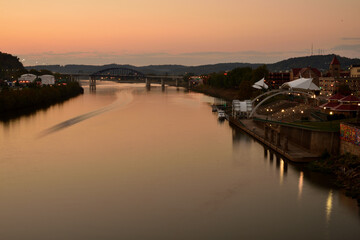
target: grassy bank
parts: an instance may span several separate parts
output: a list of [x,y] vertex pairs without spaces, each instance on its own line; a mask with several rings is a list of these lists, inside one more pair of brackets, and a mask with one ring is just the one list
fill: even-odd
[[43,108],[45,108],[56,103],[58,103],[83,93],[83,88],[76,82],[71,82],[66,85],[58,86],[46,86],[40,87],[24,88],[20,90],[14,89],[3,89],[0,93],[0,117],[3,118],[8,116],[12,114],[21,115],[22,111],[26,112],[33,111]]

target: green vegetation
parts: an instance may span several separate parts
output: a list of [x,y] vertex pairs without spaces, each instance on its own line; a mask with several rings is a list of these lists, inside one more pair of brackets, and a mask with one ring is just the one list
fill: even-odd
[[83,93],[83,88],[76,82],[71,82],[66,85],[54,86],[48,86],[38,87],[34,85],[28,88],[18,89],[10,89],[4,88],[0,93],[0,116],[3,116],[8,113],[12,113],[18,111],[26,109],[31,109],[36,110],[42,108],[47,107],[55,103],[61,102],[70,98],[78,95]]
[[249,68],[251,67],[236,68],[228,72],[212,73],[209,77],[205,83],[209,87],[217,89],[238,89],[238,94],[237,94],[240,99],[249,99],[253,94],[254,89],[252,87],[253,83],[268,75],[268,68],[264,65],[255,69]]
[[[5,119],[9,117],[9,115],[21,115],[26,112],[33,111],[38,109],[47,107],[55,103],[61,102],[65,100],[83,93],[83,88],[76,82],[69,82],[69,76],[55,73],[55,74],[48,70],[36,70],[32,69],[27,71],[17,57],[4,53],[0,53],[0,118]],[[39,79],[37,79],[32,83],[26,85],[20,88],[20,84],[16,81],[15,88],[10,88],[4,80],[13,81],[19,78],[21,74],[30,73],[38,76],[47,74],[54,75],[59,85],[53,86],[38,86]]]
[[330,157],[328,153],[324,153],[322,159],[309,163],[308,168],[313,171],[316,171],[334,175],[336,178],[336,184],[340,187],[344,189],[347,195],[358,200],[358,204],[360,205],[360,157],[355,155],[347,154],[339,156],[334,156]]
[[19,60],[20,59],[10,54],[0,52],[0,83],[4,80],[11,80],[16,79],[22,74],[23,74],[27,72],[23,65]]

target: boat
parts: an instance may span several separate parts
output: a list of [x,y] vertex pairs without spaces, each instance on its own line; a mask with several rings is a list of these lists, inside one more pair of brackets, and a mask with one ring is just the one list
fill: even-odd
[[218,119],[220,120],[224,120],[226,117],[225,111],[224,110],[220,110],[219,108],[218,113]]

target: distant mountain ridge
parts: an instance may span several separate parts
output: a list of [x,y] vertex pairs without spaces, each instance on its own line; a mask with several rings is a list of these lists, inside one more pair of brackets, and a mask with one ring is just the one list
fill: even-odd
[[[40,70],[44,69],[59,73],[70,74],[90,74],[104,69],[121,67],[133,69],[141,72],[145,74],[164,75],[183,75],[187,73],[202,74],[207,74],[215,72],[228,71],[238,67],[247,67],[256,68],[264,64],[260,63],[253,64],[251,63],[217,63],[219,64],[214,64],[195,66],[173,65],[152,65],[139,67],[130,65],[109,64],[100,66],[90,65],[67,65],[63,66],[59,65],[42,65],[25,67],[28,69],[33,69]],[[327,70],[335,54],[331,54],[329,55],[320,55],[300,57],[292,58],[271,64],[265,64],[268,68],[271,72],[286,71],[290,70],[293,68],[301,68],[310,66],[318,69],[321,71]],[[353,59],[339,56],[337,57],[341,64],[342,69],[346,69],[355,64],[360,64],[360,59],[358,58]]]

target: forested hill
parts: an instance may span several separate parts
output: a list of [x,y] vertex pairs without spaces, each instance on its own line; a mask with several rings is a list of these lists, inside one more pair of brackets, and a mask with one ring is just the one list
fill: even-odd
[[18,58],[10,54],[0,52],[0,69],[24,69],[24,67],[22,63],[20,62]]
[[0,80],[4,79],[8,79],[12,78],[17,77],[22,73],[26,70],[25,69],[23,65],[19,60],[18,58],[10,54],[0,52]]
[[[28,69],[34,69],[39,70],[46,69],[53,72],[66,73],[82,73],[87,74],[96,72],[107,68],[122,67],[130,68],[141,72],[145,74],[170,75],[182,75],[186,73],[203,74],[207,74],[215,72],[228,71],[238,67],[247,67],[256,68],[264,64],[261,63],[256,64],[246,63],[220,63],[216,64],[195,66],[171,65],[153,65],[138,67],[130,65],[124,65],[112,64],[100,66],[88,65],[67,65],[63,66],[57,65],[46,65],[25,67]],[[303,57],[292,58],[271,64],[266,64],[270,72],[271,71],[285,71],[294,68],[301,68],[311,66],[319,69],[320,70],[325,70],[329,69],[329,65],[335,55],[331,54],[332,55],[319,55]],[[346,69],[351,65],[356,64],[360,64],[360,59],[358,58],[354,59],[338,56],[337,57],[341,64],[342,69]]]
[[[301,68],[310,66],[319,69],[320,71],[329,69],[329,66],[332,60],[335,55],[331,54],[329,55],[318,55],[302,57],[292,58],[278,62],[273,64],[269,64],[267,65],[271,72],[272,71],[283,71],[290,70],[293,68]],[[356,64],[360,64],[360,59],[358,58],[353,59],[345,57],[337,56],[336,56],[340,63],[342,69],[347,69],[352,65]]]
[[145,74],[166,75],[183,75],[187,73],[202,74],[206,74],[216,72],[225,71],[229,71],[235,68],[240,67],[248,67],[255,68],[263,64],[237,63],[220,63],[218,64],[195,66],[171,65],[152,65],[139,67],[130,65],[125,65],[111,64],[99,66],[89,65],[67,65],[63,66],[59,65],[46,65],[32,66],[26,67],[28,70],[33,69],[40,70],[44,69],[49,70],[53,72],[57,72],[67,74],[73,73],[74,74],[88,74],[96,72],[104,69],[120,67],[133,69],[141,72]]

